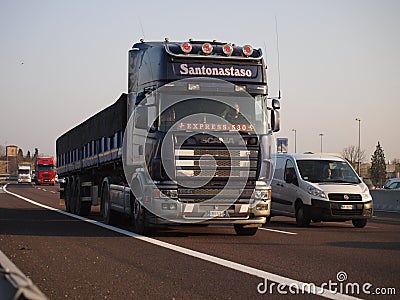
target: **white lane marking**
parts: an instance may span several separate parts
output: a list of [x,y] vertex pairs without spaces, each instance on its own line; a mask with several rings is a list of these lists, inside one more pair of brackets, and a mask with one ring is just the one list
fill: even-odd
[[[251,267],[221,258],[172,244],[144,236],[119,228],[115,227],[93,220],[66,212],[37,202],[9,191],[3,186],[5,192],[32,204],[76,219],[128,236],[145,242],[196,258],[238,271],[267,280],[284,284],[287,286],[292,286],[294,285],[299,288],[299,291],[303,293],[310,293],[308,286],[310,284],[303,282]],[[355,297],[330,291],[321,287],[316,286],[316,289],[311,289],[311,293],[330,299],[361,299]]]
[[53,191],[49,191],[54,194],[57,192]]
[[42,189],[44,191],[48,191],[46,189]]
[[297,235],[298,233],[284,231],[278,230],[267,228],[259,228],[259,229],[268,231],[280,233],[292,235]]

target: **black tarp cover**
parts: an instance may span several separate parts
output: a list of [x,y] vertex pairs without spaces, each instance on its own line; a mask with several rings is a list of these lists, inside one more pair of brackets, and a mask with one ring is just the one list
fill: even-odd
[[65,133],[56,140],[56,151],[57,155],[82,147],[91,141],[99,139],[103,137],[111,137],[118,131],[125,128],[127,121],[127,94],[123,93],[115,103],[99,112],[82,123]]

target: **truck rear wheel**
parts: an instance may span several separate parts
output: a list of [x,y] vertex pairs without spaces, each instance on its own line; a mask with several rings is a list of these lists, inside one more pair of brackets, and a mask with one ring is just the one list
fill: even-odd
[[118,219],[117,218],[118,216],[116,212],[111,209],[110,192],[109,184],[106,181],[103,185],[102,197],[101,198],[102,203],[101,208],[102,216],[103,214],[104,223],[111,225],[116,224]]
[[75,213],[75,204],[73,196],[74,190],[74,183],[75,181],[73,177],[70,177],[69,176],[67,186],[66,184],[67,189],[65,193],[66,197],[66,203],[67,211],[71,213]]
[[65,204],[66,210],[67,212],[71,212],[70,205],[70,178],[66,178],[66,180],[64,186]]
[[242,236],[252,236],[256,234],[258,230],[258,227],[251,227],[247,228],[242,225],[238,224],[234,224],[234,228],[237,235]]

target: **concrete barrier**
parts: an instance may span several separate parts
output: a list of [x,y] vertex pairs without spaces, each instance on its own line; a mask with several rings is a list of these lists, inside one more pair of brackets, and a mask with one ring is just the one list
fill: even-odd
[[47,300],[48,298],[33,284],[31,280],[24,275],[8,258],[1,250],[0,253],[0,299],[19,299],[42,300]]
[[370,192],[374,202],[374,210],[381,211],[395,211],[400,212],[400,190],[387,190],[384,189],[380,190],[370,190]]

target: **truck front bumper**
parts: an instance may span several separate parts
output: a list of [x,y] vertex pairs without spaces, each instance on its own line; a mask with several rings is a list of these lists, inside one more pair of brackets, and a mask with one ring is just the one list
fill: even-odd
[[266,223],[266,219],[270,214],[271,200],[258,200],[251,203],[235,203],[231,204],[223,203],[208,203],[207,201],[198,203],[186,203],[169,199],[170,200],[156,199],[160,201],[154,201],[156,208],[151,210],[155,215],[150,222],[156,224],[163,224],[167,225],[180,224],[194,224],[198,223],[205,224],[235,224],[260,226]]

